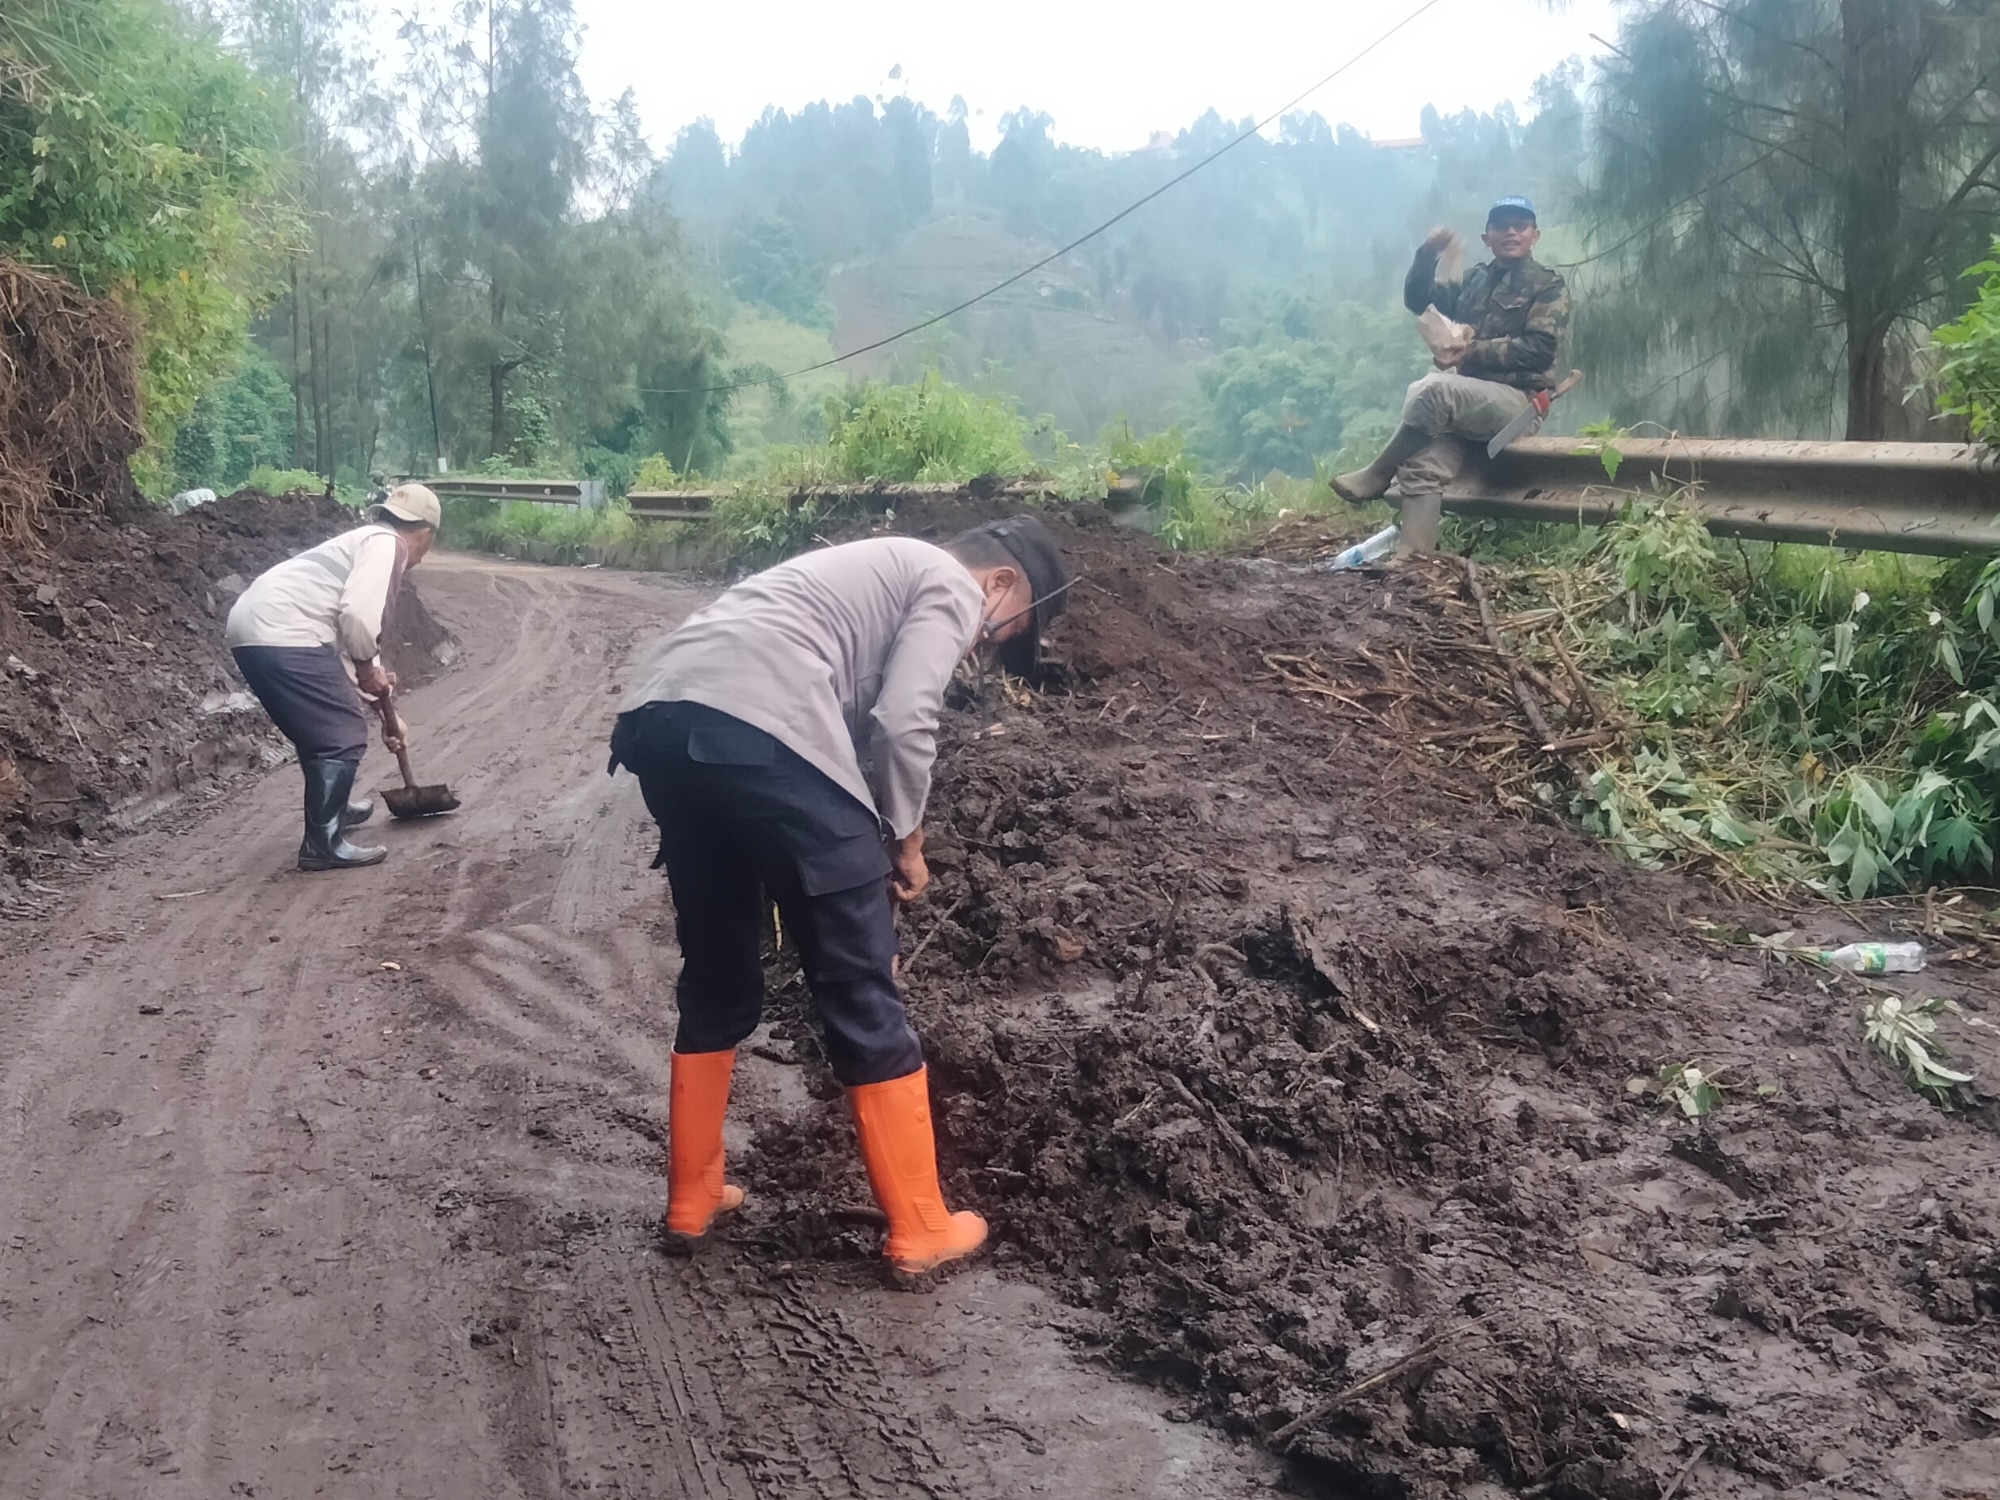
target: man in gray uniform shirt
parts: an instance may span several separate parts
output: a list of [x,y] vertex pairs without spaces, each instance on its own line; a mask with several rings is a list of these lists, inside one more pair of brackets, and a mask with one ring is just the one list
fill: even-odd
[[797,946],[836,1076],[846,1087],[871,1185],[889,1221],[886,1254],[894,1272],[907,1279],[974,1252],[987,1236],[979,1214],[947,1211],[938,1182],[924,1061],[895,980],[896,941],[891,903],[917,901],[928,882],[922,829],[943,694],[958,663],[977,648],[994,647],[1001,665],[1027,676],[1038,659],[1040,632],[1061,608],[1067,579],[1060,551],[1041,521],[1026,515],[970,530],[942,547],[907,537],[873,538],[806,554],[743,581],[681,625],[643,662],[613,734],[611,766],[633,770],[661,833],[658,861],[669,873],[683,958],[670,1082],[668,1243],[687,1249],[745,1195],[724,1180],[723,1124],[736,1047],[759,1025],[764,991],[759,942],[768,897]]

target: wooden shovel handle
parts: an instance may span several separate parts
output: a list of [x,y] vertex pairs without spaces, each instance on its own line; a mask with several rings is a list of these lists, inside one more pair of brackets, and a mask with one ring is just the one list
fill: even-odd
[[[392,690],[386,690],[377,701],[385,730],[400,741],[404,736],[404,726],[394,707]],[[394,751],[406,789],[414,789],[417,784],[404,747]]]

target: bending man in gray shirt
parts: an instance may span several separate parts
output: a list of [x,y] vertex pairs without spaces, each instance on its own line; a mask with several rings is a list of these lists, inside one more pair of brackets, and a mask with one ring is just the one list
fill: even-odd
[[983,1218],[946,1210],[939,1187],[923,1057],[895,981],[896,942],[891,901],[917,901],[928,882],[921,834],[944,690],[961,659],[985,646],[1021,676],[1033,673],[1042,629],[1060,609],[1067,577],[1059,550],[1041,521],[1025,516],[968,531],[943,547],[909,538],[875,538],[806,554],[745,580],[675,630],[644,660],[613,735],[611,764],[634,771],[659,827],[684,962],[677,988],[679,1019],[670,1079],[668,1243],[686,1249],[744,1195],[725,1181],[722,1128],[736,1048],[760,1023],[763,995],[760,943],[766,898],[774,902],[799,952],[836,1076],[846,1086],[871,1184],[889,1222],[886,1252],[893,1271],[907,1279],[973,1252],[987,1235]]

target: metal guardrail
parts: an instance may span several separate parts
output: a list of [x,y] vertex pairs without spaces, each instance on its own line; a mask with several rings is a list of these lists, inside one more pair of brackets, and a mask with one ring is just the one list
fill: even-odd
[[1718,535],[1938,555],[2000,551],[2000,453],[1978,445],[1692,439],[1629,439],[1615,443],[1621,457],[1615,481],[1607,476],[1602,459],[1572,438],[1536,437],[1519,440],[1494,459],[1480,458],[1445,491],[1445,508],[1459,514],[1575,524],[1605,524],[1639,496],[1671,489]]
[[[789,493],[794,507],[807,500],[860,501],[890,510],[900,503],[957,497],[966,493],[968,486],[953,484],[883,482],[875,484],[828,484],[800,486]],[[732,492],[726,489],[630,491],[625,498],[635,518],[697,522],[709,520],[715,502]],[[1001,482],[982,492],[985,498],[1022,499],[1049,491],[1045,482],[1016,480]]]
[[633,516],[640,519],[691,522],[709,520],[714,502],[724,491],[633,490],[628,492],[625,498]]
[[[1939,555],[2000,551],[2000,452],[1977,445],[1685,439],[1626,439],[1616,444],[1621,460],[1614,480],[1598,455],[1572,438],[1536,437],[1520,439],[1493,460],[1482,455],[1445,491],[1445,508],[1458,514],[1597,526],[1611,521],[1636,499],[1671,490],[1717,535]],[[602,480],[521,480],[468,477],[425,479],[439,495],[596,507],[605,503]],[[626,497],[635,518],[699,523],[707,520],[727,489],[633,491]],[[962,493],[962,487],[931,484],[801,486],[790,498],[856,501],[883,507]],[[1151,501],[1147,473],[1119,474],[1106,495],[1114,509]],[[992,498],[1023,499],[1047,489],[1036,481],[1006,481],[991,489]]]
[[599,479],[526,480],[476,477],[459,478],[427,477],[420,480],[442,498],[470,498],[495,502],[522,501],[596,509],[605,503],[605,483]]

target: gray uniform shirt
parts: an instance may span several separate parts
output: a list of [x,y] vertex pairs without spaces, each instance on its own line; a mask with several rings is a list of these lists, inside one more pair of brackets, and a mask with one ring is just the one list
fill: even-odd
[[910,538],[884,537],[819,549],[752,576],[691,617],[644,655],[622,707],[626,712],[652,702],[698,702],[767,732],[877,812],[894,837],[903,837],[922,823],[935,755],[935,736],[943,694],[956,665],[973,646],[982,617],[983,593],[963,563],[939,547]]

